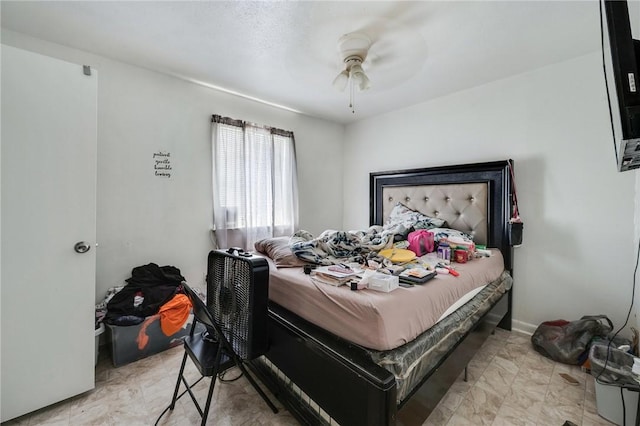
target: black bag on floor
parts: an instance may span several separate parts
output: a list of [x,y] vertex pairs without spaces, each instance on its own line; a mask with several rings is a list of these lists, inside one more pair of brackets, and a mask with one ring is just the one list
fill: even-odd
[[613,330],[613,324],[607,316],[602,315],[584,316],[579,320],[573,321],[559,320],[542,322],[531,337],[531,341],[535,350],[544,356],[559,362],[574,365],[582,365],[588,357],[588,353],[593,339],[606,339],[608,334]]

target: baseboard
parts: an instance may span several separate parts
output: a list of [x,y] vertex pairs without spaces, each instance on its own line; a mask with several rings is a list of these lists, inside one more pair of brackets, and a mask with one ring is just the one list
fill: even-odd
[[512,331],[528,335],[532,335],[537,328],[539,326],[516,320],[512,320]]

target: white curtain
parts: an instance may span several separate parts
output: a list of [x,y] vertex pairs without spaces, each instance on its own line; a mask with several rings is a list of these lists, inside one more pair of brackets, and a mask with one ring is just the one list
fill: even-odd
[[253,251],[255,242],[263,238],[291,235],[298,226],[298,196],[294,138],[293,133],[217,116],[212,116],[213,194],[215,237],[220,248],[239,247]]

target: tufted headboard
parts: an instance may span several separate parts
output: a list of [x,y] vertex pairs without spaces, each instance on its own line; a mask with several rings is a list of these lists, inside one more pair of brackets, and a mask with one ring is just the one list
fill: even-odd
[[472,234],[476,243],[499,248],[502,252],[505,259],[505,267],[511,271],[512,248],[509,244],[508,225],[511,209],[511,175],[509,169],[509,160],[491,162],[418,169],[370,173],[370,224],[384,224],[392,208],[399,202],[428,216],[441,218],[447,221],[448,227]]
[[419,211],[428,216],[446,220],[447,227],[459,230],[472,235],[475,242],[481,244],[487,244],[488,198],[488,183],[468,183],[466,184],[428,185],[410,186],[388,186],[383,188],[382,192],[383,214],[382,218],[384,223],[395,205],[399,202],[413,210]]

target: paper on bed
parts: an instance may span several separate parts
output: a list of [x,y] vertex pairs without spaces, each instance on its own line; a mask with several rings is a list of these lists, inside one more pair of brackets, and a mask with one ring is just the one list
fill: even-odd
[[322,283],[334,286],[340,286],[348,282],[352,279],[356,277],[355,270],[349,273],[345,273],[337,271],[332,270],[330,266],[321,266],[311,271],[311,277],[318,280]]

